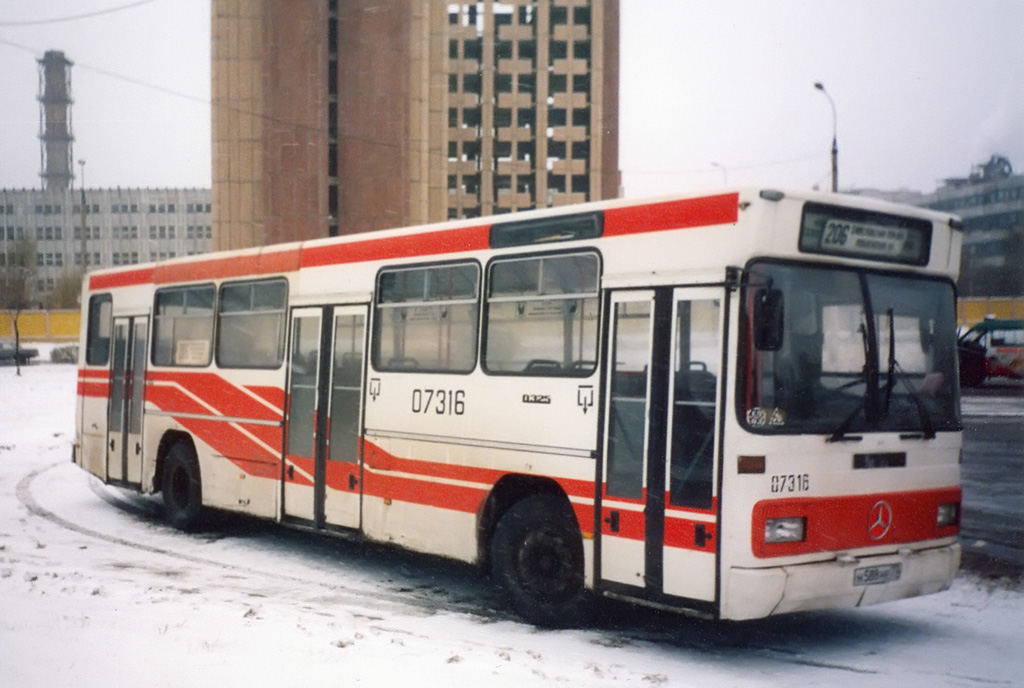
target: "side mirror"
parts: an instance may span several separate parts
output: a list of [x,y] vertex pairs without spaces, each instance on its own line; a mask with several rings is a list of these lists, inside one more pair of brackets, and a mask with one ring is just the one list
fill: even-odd
[[768,288],[762,288],[757,291],[754,298],[753,311],[753,336],[756,349],[762,351],[779,351],[783,345],[784,315],[783,294],[781,290]]

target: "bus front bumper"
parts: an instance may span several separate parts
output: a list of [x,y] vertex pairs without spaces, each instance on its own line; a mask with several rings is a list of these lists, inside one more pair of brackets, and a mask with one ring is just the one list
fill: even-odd
[[939,592],[949,588],[959,567],[961,552],[960,544],[954,543],[946,546],[917,550],[905,550],[889,555],[839,557],[833,561],[767,568],[732,568],[728,571],[721,612],[722,619],[742,620],[792,612],[856,607]]

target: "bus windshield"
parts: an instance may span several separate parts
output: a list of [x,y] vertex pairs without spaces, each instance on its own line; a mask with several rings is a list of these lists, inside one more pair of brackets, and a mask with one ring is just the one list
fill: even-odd
[[747,337],[745,371],[740,386],[741,419],[754,432],[783,434],[812,433],[826,434],[831,442],[854,438],[858,432],[899,432],[922,438],[961,428],[955,363],[956,339],[953,285],[945,280],[894,275],[847,268],[809,266],[762,261],[750,265],[743,314]]

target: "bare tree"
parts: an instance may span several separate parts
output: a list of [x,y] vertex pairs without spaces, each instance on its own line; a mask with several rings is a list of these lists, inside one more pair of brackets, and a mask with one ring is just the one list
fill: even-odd
[[38,269],[38,260],[35,242],[27,237],[17,240],[13,245],[13,250],[6,251],[0,259],[0,307],[8,313],[11,319],[15,337],[15,361],[17,368],[17,375],[21,374],[19,318],[22,312],[30,307],[34,283]]
[[79,307],[83,275],[82,269],[68,269],[57,278],[54,289],[47,299],[47,306],[52,309],[71,309]]

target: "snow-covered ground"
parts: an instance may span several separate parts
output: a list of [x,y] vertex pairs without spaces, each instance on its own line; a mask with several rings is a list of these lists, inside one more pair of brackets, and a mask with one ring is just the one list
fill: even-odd
[[73,365],[29,365],[18,378],[13,368],[0,368],[0,686],[278,686],[574,686],[651,685],[682,686],[1024,686],[1024,590],[985,584],[965,572],[949,592],[860,610],[807,614],[743,623],[709,623],[619,606],[602,606],[603,620],[586,629],[542,632],[501,612],[489,584],[470,568],[385,548],[326,538],[242,519],[225,518],[201,535],[183,535],[162,524],[159,503],[101,486],[71,463],[75,371]]

